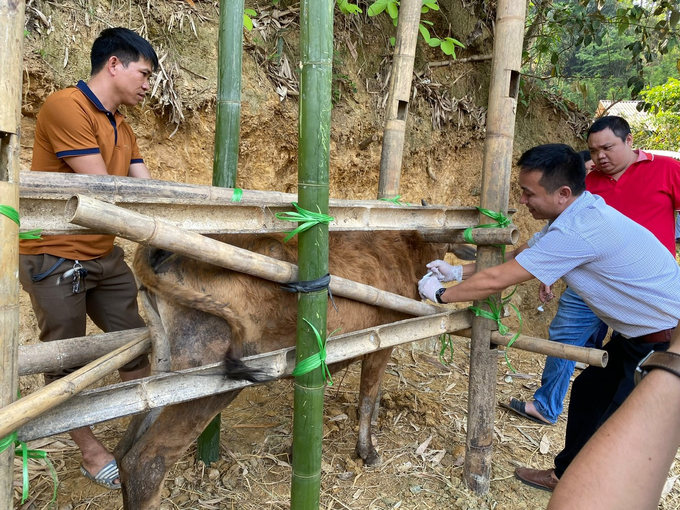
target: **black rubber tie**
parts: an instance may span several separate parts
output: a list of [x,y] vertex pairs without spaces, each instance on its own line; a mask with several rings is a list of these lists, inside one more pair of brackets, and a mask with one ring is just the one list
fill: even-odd
[[309,293],[319,291],[325,288],[328,290],[329,297],[336,312],[339,312],[334,300],[330,287],[330,283],[331,277],[329,273],[315,280],[291,282],[280,285],[281,289],[287,292],[296,293]]

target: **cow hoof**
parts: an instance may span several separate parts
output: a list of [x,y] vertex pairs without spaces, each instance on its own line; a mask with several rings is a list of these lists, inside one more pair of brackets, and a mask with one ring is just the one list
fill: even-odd
[[366,466],[373,467],[377,466],[381,464],[381,458],[373,447],[366,452],[362,452],[357,448],[355,451],[356,455],[364,460],[364,465]]

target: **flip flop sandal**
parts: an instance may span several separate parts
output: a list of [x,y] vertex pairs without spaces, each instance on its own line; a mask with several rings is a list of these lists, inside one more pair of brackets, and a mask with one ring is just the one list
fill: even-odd
[[500,406],[517,414],[532,421],[540,424],[549,426],[553,424],[533,416],[526,413],[526,403],[518,400],[514,398],[511,398],[510,404],[502,403],[504,402],[499,403]]
[[106,464],[94,477],[89,471],[87,471],[81,463],[80,470],[83,475],[94,482],[110,490],[117,490],[121,488],[121,483],[114,483],[114,480],[121,477],[115,459]]

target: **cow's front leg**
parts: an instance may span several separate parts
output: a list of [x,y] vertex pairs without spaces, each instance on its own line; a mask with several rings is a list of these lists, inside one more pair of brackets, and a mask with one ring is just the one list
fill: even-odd
[[362,363],[360,390],[358,408],[359,429],[357,445],[355,451],[357,455],[363,459],[366,465],[371,466],[378,465],[381,460],[372,443],[371,424],[371,418],[384,372],[391,356],[392,348],[388,348],[365,356]]
[[215,416],[235,398],[239,391],[234,391],[165,408],[149,429],[132,447],[120,462],[120,468],[124,508],[128,510],[157,510],[160,506],[163,482],[168,471],[179,459]]

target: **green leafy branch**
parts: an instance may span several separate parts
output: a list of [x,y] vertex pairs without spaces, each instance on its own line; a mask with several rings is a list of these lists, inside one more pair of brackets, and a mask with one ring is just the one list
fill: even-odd
[[[432,37],[427,26],[433,27],[433,22],[425,20],[420,20],[419,29],[421,35],[427,44],[431,47],[439,47],[444,54],[456,58],[455,50],[456,46],[466,48],[460,41],[450,37],[442,38]],[[368,15],[372,17],[380,14],[386,11],[392,20],[394,26],[397,26],[400,2],[397,0],[377,0],[369,6]],[[438,0],[422,0],[421,14],[425,14],[431,11],[439,11]],[[393,46],[396,42],[395,39],[393,36],[390,41]]]

